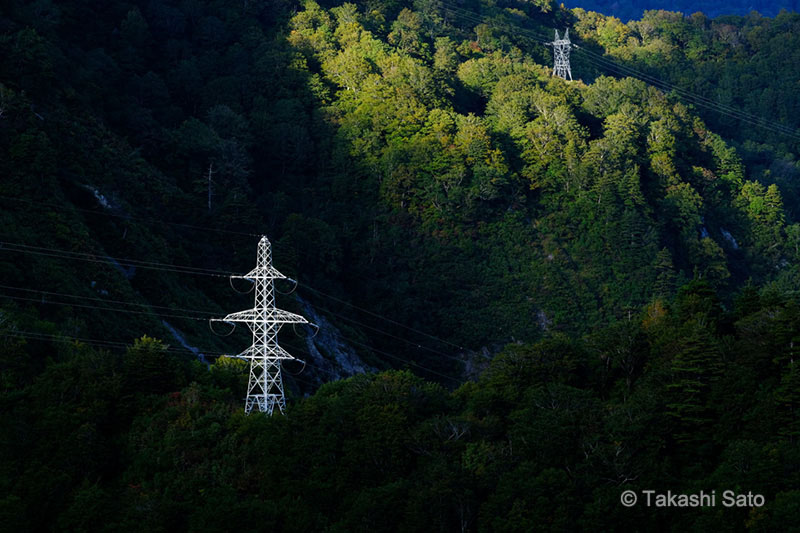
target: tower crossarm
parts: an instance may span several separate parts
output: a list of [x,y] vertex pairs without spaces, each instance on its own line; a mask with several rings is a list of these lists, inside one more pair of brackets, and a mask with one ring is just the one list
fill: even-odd
[[[277,345],[270,346],[270,351],[268,357],[270,359],[292,360],[296,360],[296,358],[290,354],[284,349]],[[251,346],[239,354],[232,356],[227,356],[225,357],[236,358],[249,361],[255,359],[263,358],[264,354]]]
[[212,322],[224,322],[231,323],[235,322],[244,323],[250,323],[263,322],[265,319],[272,323],[278,323],[309,324],[308,320],[301,316],[281,309],[268,308],[263,311],[256,309],[249,309],[229,314],[225,317],[220,319],[211,319]]
[[252,281],[258,280],[281,279],[290,279],[273,267],[257,267],[246,274],[240,275],[231,275],[230,277],[234,279],[246,279]]

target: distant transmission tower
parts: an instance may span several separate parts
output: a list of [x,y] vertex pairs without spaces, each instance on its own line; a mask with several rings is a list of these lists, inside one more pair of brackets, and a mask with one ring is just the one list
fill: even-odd
[[253,334],[253,345],[240,354],[232,357],[250,361],[250,368],[248,390],[245,406],[245,413],[249,414],[255,407],[258,411],[271,415],[276,404],[282,414],[285,410],[284,390],[281,373],[281,360],[296,359],[278,345],[278,333],[283,324],[310,324],[303,316],[275,308],[275,279],[289,279],[272,266],[271,245],[266,236],[262,236],[258,245],[257,266],[247,274],[231,276],[231,279],[243,279],[253,282],[255,286],[255,308],[229,314],[223,319],[212,319],[211,322],[247,323]]
[[571,45],[569,38],[569,31],[567,27],[563,39],[560,39],[557,29],[555,32],[555,41],[546,44],[553,46],[554,52],[554,64],[553,75],[566,80],[568,76],[570,81],[572,81],[571,69],[569,60]]

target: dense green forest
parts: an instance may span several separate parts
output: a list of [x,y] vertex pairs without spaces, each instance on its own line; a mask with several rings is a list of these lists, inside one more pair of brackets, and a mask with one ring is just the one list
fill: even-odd
[[[788,531],[795,526],[800,503],[799,396],[800,374],[794,365],[800,309],[796,301],[745,289],[732,311],[724,311],[707,282],[688,284],[669,307],[657,302],[630,319],[576,341],[559,334],[533,344],[508,346],[479,379],[450,392],[405,370],[359,376],[323,385],[312,397],[291,401],[287,416],[243,415],[241,400],[244,389],[242,368],[219,363],[210,369],[183,361],[152,339],[138,340],[123,356],[76,344],[56,350],[50,344],[5,340],[2,353],[17,364],[15,374],[4,371],[0,523],[11,532],[28,529],[88,530],[263,530],[267,531],[484,530],[499,531],[724,530]],[[623,489],[689,491],[761,493],[768,504],[760,508],[663,509],[620,506],[618,497]],[[45,369],[31,378],[22,361],[51,358]]]
[[[799,111],[797,102],[800,16],[710,18],[651,11],[629,24],[585,10],[565,10],[546,0],[367,0],[358,2],[273,0],[11,1],[0,6],[0,527],[10,530],[462,530],[788,530],[800,517],[800,372],[794,365],[800,334]],[[248,336],[215,337],[205,321],[248,305],[224,278],[251,269],[259,235],[270,235],[278,268],[301,281],[297,293],[280,297],[280,305],[324,320],[323,334],[347,344],[362,366],[348,372],[286,366],[290,403],[287,417],[243,416],[247,367],[220,354],[242,350]],[[757,492],[765,497],[764,507],[686,509],[625,508],[618,499],[624,490]],[[568,25],[575,43],[572,83],[551,76],[552,51],[541,42]],[[338,358],[329,346],[286,333],[286,346],[301,358]]]

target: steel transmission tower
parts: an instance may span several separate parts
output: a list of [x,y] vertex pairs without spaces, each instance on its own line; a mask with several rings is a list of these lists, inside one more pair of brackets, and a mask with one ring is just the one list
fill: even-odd
[[246,323],[253,332],[253,344],[241,354],[232,357],[250,361],[250,368],[248,389],[244,413],[249,414],[254,408],[271,415],[276,404],[282,414],[285,410],[284,390],[281,373],[281,361],[296,359],[278,345],[278,333],[283,324],[309,324],[308,320],[299,315],[275,308],[275,280],[290,279],[272,267],[271,245],[266,236],[262,236],[258,245],[257,266],[247,274],[231,276],[231,280],[236,279],[244,279],[254,283],[255,301],[254,308],[230,314],[221,319],[212,319],[211,322]]
[[553,46],[554,52],[554,63],[553,76],[557,76],[566,80],[568,76],[570,81],[572,81],[571,69],[569,60],[571,45],[569,38],[569,30],[567,27],[563,39],[560,39],[557,29],[555,32],[555,41],[546,44]]

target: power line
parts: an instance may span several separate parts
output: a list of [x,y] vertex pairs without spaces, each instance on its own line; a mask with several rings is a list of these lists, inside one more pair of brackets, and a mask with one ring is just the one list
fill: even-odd
[[[52,257],[60,257],[110,265],[117,267],[127,266],[145,269],[177,273],[185,273],[221,277],[228,277],[234,273],[219,270],[209,269],[132,259],[131,260],[111,258],[107,259],[98,258],[95,254],[73,252],[61,249],[31,246],[24,243],[4,242],[0,240],[0,251],[5,250],[19,253],[25,250],[33,250],[24,253]],[[319,291],[315,291],[321,296],[331,298],[338,302],[362,311],[382,320],[437,341],[454,347],[464,351],[463,347],[406,325],[386,317],[359,307]],[[0,197],[8,200],[24,202],[30,205],[46,206],[63,210],[69,210],[65,206],[3,195]],[[193,225],[184,225],[194,229],[215,231],[215,228]],[[169,224],[169,222],[149,218],[145,220]],[[413,341],[406,341],[410,344],[422,347],[422,345]],[[384,331],[372,328],[389,336],[394,336]],[[257,235],[248,233],[234,232],[244,235]],[[304,285],[308,289],[315,290],[308,285]],[[425,347],[431,351],[442,353]],[[305,253],[301,248],[298,252]],[[85,211],[95,212],[90,210]]]
[[194,312],[212,315],[218,314],[218,311],[206,311],[193,309],[154,305],[145,303],[138,303],[120,300],[109,299],[69,294],[64,293],[40,290],[4,285],[0,284],[0,288],[5,289],[62,297],[95,301],[148,308],[168,310],[169,311],[177,311]]
[[[618,75],[635,77],[644,82],[663,90],[672,91],[685,98],[691,103],[747,123],[759,127],[790,137],[796,140],[800,140],[800,134],[794,129],[733,107],[725,105],[640,71],[632,67],[618,63],[592,51],[574,44],[576,51],[583,54],[586,61],[603,70],[611,69]],[[446,10],[465,19],[470,22],[482,24],[487,22],[474,13],[452,5],[440,0],[439,4]],[[548,39],[528,29],[509,23],[506,31],[519,33],[541,44],[550,44]]]
[[[146,311],[139,311],[128,309],[113,308],[109,307],[75,303],[71,302],[60,302],[41,299],[17,296],[6,294],[0,294],[0,298],[7,298],[20,301],[27,301],[41,304],[52,305],[61,305],[65,306],[83,308],[114,312],[153,316],[154,313]],[[195,317],[183,315],[160,314],[156,316],[170,318],[178,318],[190,320],[203,321],[208,319],[203,317]]]
[[[211,316],[219,315],[219,311],[203,310],[155,305],[144,303],[138,303],[121,300],[93,297],[19,287],[0,284],[0,289],[67,298],[117,304],[170,311],[180,311],[205,314]],[[405,342],[411,345],[454,360],[464,364],[465,361],[448,354],[392,334],[350,318],[315,304],[317,310],[336,316],[343,320],[349,321],[379,333]],[[27,299],[24,301],[41,301],[37,299]],[[94,307],[100,309],[112,309],[105,307]],[[161,315],[173,318],[176,315]],[[11,296],[7,296],[14,299],[22,299]],[[62,302],[66,305],[71,305],[67,302]],[[46,303],[56,303],[54,302],[42,302]]]
[[[0,285],[0,288],[10,290],[66,298],[78,299],[144,307],[150,307],[173,311],[184,311],[195,312],[195,310],[183,308],[175,308],[163,306],[156,306],[119,300],[113,300],[48,291],[38,290],[4,285]],[[22,301],[29,301],[38,303],[105,310],[115,312],[130,312],[136,314],[152,314],[147,312],[101,306],[84,305],[67,302],[44,301],[34,298],[21,297],[0,293],[0,297],[4,297]],[[408,363],[430,373],[451,379],[453,379],[421,365],[410,359],[401,358],[351,339],[339,334],[342,339],[353,344],[357,344],[370,350],[388,357]],[[328,310],[315,306],[321,311],[336,315],[343,319],[352,321],[362,326],[396,338],[402,340],[406,340],[353,320]],[[195,320],[205,320],[205,318],[180,315],[157,314],[161,317],[190,319]],[[228,352],[214,352],[197,349],[205,355],[222,355]],[[465,361],[441,352],[435,352],[464,364]],[[196,312],[212,315],[218,315],[216,311],[201,311]],[[327,370],[308,363],[311,366],[327,372]],[[306,349],[305,352],[310,354]]]
[[[258,237],[258,234],[210,227],[203,227],[189,224],[167,221],[160,219],[123,214],[112,213],[105,211],[82,208],[72,206],[70,210],[92,214],[124,219],[125,220],[136,220],[169,225],[183,228],[244,236],[253,237]],[[4,195],[0,195],[0,199],[26,203],[31,204],[37,204],[53,208],[65,209],[63,205],[26,199]]]
[[[77,342],[103,349],[124,351],[133,346],[131,342],[105,340],[99,339],[91,339],[66,335],[57,335],[26,331],[18,330],[0,332],[0,337],[6,337],[40,341],[45,342],[53,342],[72,343]],[[196,355],[191,350],[181,347],[168,345],[164,345],[164,350],[171,353],[178,353]],[[322,372],[335,379],[340,379],[339,375],[325,368],[313,364],[305,361],[306,366],[314,368]],[[289,372],[293,380],[299,381],[311,387],[316,387],[317,384],[296,374]],[[198,351],[206,355],[225,355],[229,352],[215,352],[198,349]],[[293,348],[308,352],[296,346],[292,346],[291,343],[286,343]]]
[[[130,259],[101,259],[94,254],[73,252],[60,249],[35,246],[28,245],[24,243],[6,242],[0,241],[0,251],[22,252],[49,257],[59,257],[117,266],[126,266],[161,271],[223,277],[231,276],[232,272],[178,265]],[[388,318],[344,302],[344,303],[399,326],[463,350],[464,348],[434,336],[409,327]],[[51,205],[65,210],[64,206],[60,206],[5,196],[0,196],[7,199],[24,201],[29,204],[40,205]],[[191,226],[196,229],[205,229],[200,226]],[[412,341],[407,341],[411,344],[421,345]],[[319,291],[320,295],[330,297]],[[388,335],[392,335],[385,332],[381,332]],[[336,299],[341,303],[344,301]]]
[[411,331],[449,345],[464,351],[464,348],[456,344],[434,336],[417,329],[410,327],[378,314],[355,305],[306,285],[304,288],[322,296],[366,313]]
[[[462,8],[442,0],[439,0],[439,5],[445,10],[474,24],[487,24],[487,19],[482,17],[480,14]],[[525,28],[517,27],[520,30],[531,33],[529,37],[537,41],[541,44],[548,44],[552,41],[548,38],[540,36]],[[496,18],[489,21],[496,24]]]
[[335,312],[315,304],[314,308],[325,313],[335,316],[341,319],[358,325],[376,332],[406,343],[417,348],[421,349],[464,363],[465,361],[446,353],[426,346],[407,339],[379,329]]
[[[738,118],[757,121],[765,121],[766,119],[716,101],[670,83],[652,75],[642,72],[631,66],[620,63],[606,56],[575,45],[579,52],[593,57],[609,66],[629,72],[635,77],[639,78],[643,81],[648,81],[654,85],[661,85],[667,89],[684,95],[695,100],[700,105],[707,104],[707,107],[712,106],[716,110],[722,113],[734,113],[740,116],[733,117]],[[787,135],[798,136],[797,132],[793,129],[779,123],[770,123],[768,124],[762,123],[757,125],[774,128]]]
[[[37,340],[57,341],[78,342],[99,347],[127,348],[132,346],[132,342],[106,340],[64,335],[58,335],[18,330],[0,331],[0,336],[27,338]],[[190,354],[195,355],[195,352],[187,348],[165,344],[163,349],[169,352]],[[230,352],[226,352],[206,350],[197,347],[197,351],[205,355],[214,356],[230,355]],[[329,370],[314,364],[306,361],[305,365],[316,369],[326,373],[334,378],[338,376]],[[310,352],[301,345],[295,345],[289,342],[286,344],[311,356]]]
[[[103,349],[107,349],[126,350],[134,345],[129,342],[104,340],[98,339],[88,339],[79,337],[64,335],[56,335],[33,332],[18,330],[0,332],[0,337],[7,337],[41,341],[46,342],[55,342],[72,343],[77,342]],[[173,353],[179,353],[194,354],[190,349],[175,347],[168,345],[164,345],[163,349],[168,352]],[[316,384],[295,374],[291,374],[294,380],[300,381],[312,387],[316,386]],[[335,378],[339,377],[326,369],[310,364],[309,365]],[[211,352],[203,350],[198,351],[208,355],[223,355],[223,352]]]
[[[36,298],[32,298],[17,296],[6,294],[0,294],[0,298],[7,298],[15,300],[32,302],[39,304],[57,305],[123,313],[142,315],[153,315],[150,312],[119,308],[113,308],[102,306],[88,305],[69,302],[48,301]],[[360,346],[368,350],[405,363],[424,371],[461,384],[461,381],[457,379],[426,367],[408,358],[403,358],[376,348],[370,346],[359,341],[340,335],[344,341]],[[158,317],[175,318],[181,318],[189,320],[206,321],[207,317],[199,317],[184,315],[159,314]],[[86,298],[81,296],[63,294],[46,291],[39,291],[32,289],[21,289],[30,292],[45,294],[55,294],[67,297],[78,298]],[[198,349],[198,352],[209,355],[220,355],[227,354],[227,352],[215,352]],[[309,363],[310,366],[326,371],[326,370]],[[12,287],[15,291],[21,288]],[[187,352],[192,353],[189,349]]]
[[[60,342],[77,342],[101,348],[116,349],[126,349],[134,345],[130,342],[88,338],[65,335],[58,335],[18,330],[0,332],[0,336],[7,337],[22,338],[34,340]],[[163,350],[174,353],[196,354],[190,349],[165,344]],[[333,378],[339,378],[339,374],[304,360],[304,365],[325,373]],[[198,353],[211,356],[219,356],[230,355],[230,352],[211,351],[197,348]],[[312,358],[309,351],[301,345],[295,345],[290,342],[286,342],[290,347],[303,352]],[[429,369],[421,367],[425,371],[435,373]],[[400,360],[414,364],[413,361],[408,361]],[[298,375],[290,372],[293,377]],[[305,380],[309,384],[314,384]],[[449,377],[440,374],[443,377]]]
[[[27,338],[35,340],[50,341],[55,341],[78,342],[98,347],[109,348],[124,348],[126,349],[134,345],[130,342],[105,340],[101,339],[93,339],[64,335],[56,335],[37,332],[30,332],[18,330],[0,332],[0,336]],[[168,352],[175,353],[183,353],[195,355],[192,351],[186,348],[165,344],[163,349]],[[222,355],[222,352],[215,352],[199,350],[198,351],[208,355]]]
[[399,361],[407,363],[422,370],[460,384],[461,381],[452,377],[423,366],[416,362],[410,359],[407,359],[396,356],[384,351],[374,348],[353,339],[342,336],[343,339],[354,344],[361,346],[367,349]]
[[[650,78],[650,83],[654,85],[659,84],[678,92],[684,93],[686,98],[696,98],[695,102],[710,108],[739,120],[748,121],[750,116],[757,121],[764,120],[763,119],[715,102],[643,73],[625,65],[621,65],[589,50],[582,48],[576,48],[581,52],[595,59],[593,60],[586,60],[597,66],[613,69],[622,74],[629,72],[643,81]],[[166,268],[167,264],[147,262],[136,265],[125,263],[130,266],[183,273],[224,276],[230,274],[217,271],[172,265],[173,269]],[[251,236],[255,234],[170,222],[150,218],[119,215],[98,211],[75,208],[76,210],[117,217],[153,221],[189,228],[224,232]],[[316,290],[322,296],[331,298],[339,302],[401,327],[463,350],[462,347],[421,331],[405,325],[326,294]],[[480,23],[486,21],[477,17],[471,12],[455,7],[447,7],[446,2],[440,2],[444,9],[469,20]],[[517,27],[518,32],[527,34],[531,38],[542,43],[549,42],[545,38],[537,36],[533,31],[523,28]],[[788,127],[778,124],[774,124],[775,131],[789,135],[794,135]],[[399,337],[365,325],[354,320],[350,319],[352,321],[398,339]],[[95,262],[104,262],[110,264],[120,264],[126,260],[112,261],[100,261],[96,259],[91,260]],[[22,201],[28,203],[36,203],[29,200],[16,199],[5,196],[0,197],[8,199]],[[750,122],[755,125],[762,127],[769,127],[759,122]],[[40,202],[38,204],[54,207],[56,205]],[[425,347],[424,348],[441,354],[441,352]],[[48,255],[40,250],[40,255]],[[191,272],[182,269],[191,268]],[[708,105],[701,104],[704,100]],[[162,265],[158,268],[153,268],[157,265]],[[343,315],[336,315],[343,319]],[[414,344],[411,340],[408,344]],[[423,346],[417,344],[418,348]]]
[[[228,277],[234,273],[219,270],[203,269],[197,269],[193,267],[132,259],[104,259],[98,258],[93,254],[74,252],[56,248],[43,247],[5,241],[0,241],[0,251],[5,251],[84,261],[95,263],[106,264],[113,266],[133,266],[144,269],[177,273],[184,273],[217,277]],[[382,320],[437,341],[454,347],[464,351],[463,347],[406,325],[343,300],[308,286],[304,284],[305,288],[321,296],[361,311]],[[372,328],[389,336],[393,335],[376,328]],[[428,347],[428,351],[441,352]],[[410,344],[423,345],[410,341],[406,341]]]
[[96,254],[69,251],[60,249],[37,246],[5,241],[0,241],[0,251],[23,253],[52,257],[70,259],[102,264],[106,264],[116,267],[128,267],[170,272],[184,274],[200,275],[220,277],[228,277],[231,273],[215,270],[179,265],[128,259],[117,259],[107,255],[108,259],[98,258]]
[[767,123],[765,119],[730,106],[719,103],[655,77],[641,72],[631,67],[621,64],[576,45],[576,50],[587,56],[586,60],[598,67],[615,70],[618,74],[637,78],[644,82],[666,91],[673,91],[679,96],[691,103],[758,127],[773,131],[773,132],[800,140],[800,135],[794,130],[781,124],[772,122]]

